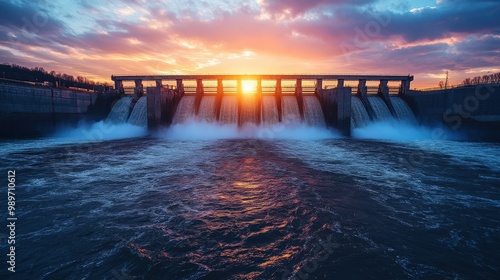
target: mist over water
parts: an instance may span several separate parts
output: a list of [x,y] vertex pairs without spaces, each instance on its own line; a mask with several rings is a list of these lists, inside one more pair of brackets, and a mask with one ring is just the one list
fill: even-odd
[[430,140],[436,141],[447,140],[466,140],[465,136],[447,129],[437,127],[431,128],[393,119],[371,122],[365,126],[352,129],[351,136],[358,139],[370,139],[394,141],[398,142]]
[[113,123],[105,121],[101,121],[89,125],[84,123],[75,128],[65,128],[54,134],[53,137],[63,140],[68,140],[78,142],[90,142],[121,139],[143,137],[148,135],[147,127],[139,126],[129,123]]
[[[283,122],[278,122],[278,112],[276,106],[276,99],[272,96],[264,96],[261,113],[262,124],[258,125],[254,124],[256,119],[253,100],[248,96],[243,109],[243,124],[238,127],[237,100],[236,96],[224,96],[222,101],[220,119],[216,121],[215,96],[204,96],[201,101],[199,113],[196,117],[194,111],[195,96],[185,96],[181,100],[174,117],[173,124],[156,132],[150,136],[168,139],[185,140],[251,139],[275,139],[316,140],[342,137],[340,133],[331,128],[326,127],[318,99],[314,96],[304,96],[304,112],[305,120],[301,120],[297,101],[294,96],[282,96]],[[351,134],[353,138],[393,141],[408,141],[441,140],[451,139],[456,140],[464,140],[463,136],[442,129],[430,128],[418,125],[414,116],[407,104],[400,97],[390,96],[397,113],[398,119],[393,118],[381,98],[377,96],[370,96],[369,101],[375,109],[377,121],[370,121],[366,111],[358,96],[352,96]],[[126,96],[116,102],[106,120],[91,124],[81,123],[77,128],[62,128],[50,137],[56,139],[58,143],[106,141],[111,140],[144,137],[149,135],[147,128],[146,95],[139,99],[133,107],[132,97]]]
[[358,96],[353,95],[351,99],[351,134],[352,138],[361,139],[367,139],[400,142],[409,142],[429,140],[437,141],[446,140],[466,140],[464,136],[443,127],[428,127],[419,125],[414,114],[406,103],[399,96],[390,96],[390,100],[395,112],[395,116],[392,115],[389,109],[381,97],[373,95],[368,96],[368,102],[373,112],[372,121],[367,110]]
[[240,127],[236,124],[229,124],[210,122],[199,121],[194,118],[182,124],[175,124],[156,133],[152,136],[173,140],[207,140],[230,139],[282,139],[305,140],[314,140],[334,138],[339,138],[340,134],[334,130],[323,127],[315,127],[307,125],[303,123],[288,124],[258,125],[247,123]]
[[223,96],[220,107],[220,116],[216,116],[216,96],[203,96],[201,100],[197,115],[195,115],[195,96],[184,96],[181,100],[174,116],[172,125],[157,132],[152,136],[172,140],[208,140],[231,139],[279,139],[312,140],[338,138],[339,134],[326,126],[319,101],[315,96],[304,97],[305,109],[305,121],[301,118],[296,96],[286,96],[282,97],[283,122],[279,122],[278,107],[275,96],[263,96],[262,101],[262,106],[258,107],[257,99],[251,95],[244,95],[241,100],[241,113],[239,114],[238,96]]

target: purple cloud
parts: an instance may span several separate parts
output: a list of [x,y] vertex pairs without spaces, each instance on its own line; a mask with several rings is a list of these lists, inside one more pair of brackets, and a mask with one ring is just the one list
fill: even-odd
[[[495,1],[442,1],[433,8],[429,7],[411,11],[383,9],[373,0],[348,1],[344,0],[317,0],[305,1],[263,0],[260,7],[242,5],[230,10],[213,4],[172,6],[153,3],[139,4],[134,0],[123,1],[136,13],[128,17],[111,13],[103,6],[81,3],[79,12],[67,16],[49,12],[48,6],[36,6],[26,1],[1,1],[0,6],[0,44],[3,48],[0,58],[6,62],[12,62],[62,71],[72,72],[58,67],[78,69],[86,73],[101,73],[103,79],[109,79],[109,75],[140,69],[147,71],[214,71],[231,72],[234,59],[247,51],[253,55],[236,64],[260,71],[259,66],[273,71],[352,72],[417,73],[438,72],[444,68],[460,71],[484,67],[499,68],[500,40],[500,9]],[[76,32],[69,28],[72,23],[91,19],[84,29]],[[33,28],[25,23],[24,19],[36,23]],[[268,18],[269,13],[277,17]],[[92,16],[83,18],[82,14]]]

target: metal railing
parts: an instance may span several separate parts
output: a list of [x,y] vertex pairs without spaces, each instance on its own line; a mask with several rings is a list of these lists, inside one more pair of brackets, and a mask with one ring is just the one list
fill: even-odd
[[434,87],[419,89],[414,89],[412,90],[421,91],[425,91],[423,92],[430,91],[442,90],[459,88],[469,87],[473,87],[481,85],[496,85],[496,86],[500,85],[500,83],[481,83],[479,84],[465,85],[463,84],[449,85],[446,87]]

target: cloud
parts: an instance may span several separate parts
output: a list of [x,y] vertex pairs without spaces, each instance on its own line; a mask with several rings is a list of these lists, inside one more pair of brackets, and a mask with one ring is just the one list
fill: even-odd
[[479,1],[475,2],[467,1],[442,1],[443,4],[433,9],[427,8],[415,13],[391,14],[392,19],[389,25],[381,30],[381,35],[387,37],[396,36],[400,36],[407,42],[412,42],[426,40],[433,40],[449,36],[453,34],[468,34],[472,33],[485,34],[496,34],[500,33],[500,22],[497,20],[500,16],[500,8],[496,2],[486,1]]
[[[222,72],[312,72],[405,74],[410,73],[438,73],[444,68],[464,72],[468,69],[500,67],[499,55],[500,47],[500,8],[495,1],[442,0],[432,8],[406,5],[396,7],[373,0],[288,0],[260,0],[255,3],[223,0],[205,1],[172,1],[168,4],[135,0],[117,0],[112,3],[103,3],[94,0],[69,3],[63,0],[33,1],[0,1],[0,58],[6,62],[22,64],[30,67],[38,66],[75,75],[82,73],[109,80],[110,74]],[[121,14],[112,8],[124,7]],[[243,56],[245,52],[251,52],[252,56]],[[61,13],[60,10],[73,12]]]
[[238,12],[233,14],[223,16],[207,22],[205,21],[194,19],[178,21],[172,27],[173,32],[184,39],[193,40],[210,47],[215,51],[238,52],[245,49],[267,53],[273,53],[279,55],[280,53],[297,52],[297,46],[305,43],[291,38],[292,34],[291,30],[284,25],[280,25],[270,20],[260,20],[256,19],[257,13]]
[[0,27],[5,31],[34,33],[41,35],[57,34],[61,32],[66,28],[63,22],[57,19],[51,17],[46,9],[34,6],[33,4],[22,2],[18,5],[8,1],[2,1],[0,4]]
[[303,14],[308,11],[319,6],[328,5],[353,5],[366,4],[374,1],[372,0],[262,0],[261,3],[262,6],[265,11],[273,15],[285,15],[293,17]]
[[466,1],[459,1],[459,4],[446,2],[437,8],[427,8],[415,13],[409,11],[401,13],[388,10],[376,10],[372,8],[360,9],[354,6],[334,7],[327,9],[330,15],[320,15],[314,20],[303,19],[292,22],[293,28],[304,34],[325,38],[346,40],[353,44],[356,39],[362,43],[363,39],[372,41],[386,41],[400,38],[407,42],[414,42],[439,39],[448,37],[454,34],[500,34],[500,22],[496,19],[500,18],[500,7],[492,2],[486,1],[469,6],[461,3]]

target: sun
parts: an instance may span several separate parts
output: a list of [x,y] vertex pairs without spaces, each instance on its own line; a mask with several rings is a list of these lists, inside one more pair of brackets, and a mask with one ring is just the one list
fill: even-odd
[[242,81],[242,90],[244,94],[253,94],[256,90],[256,88],[255,81]]

